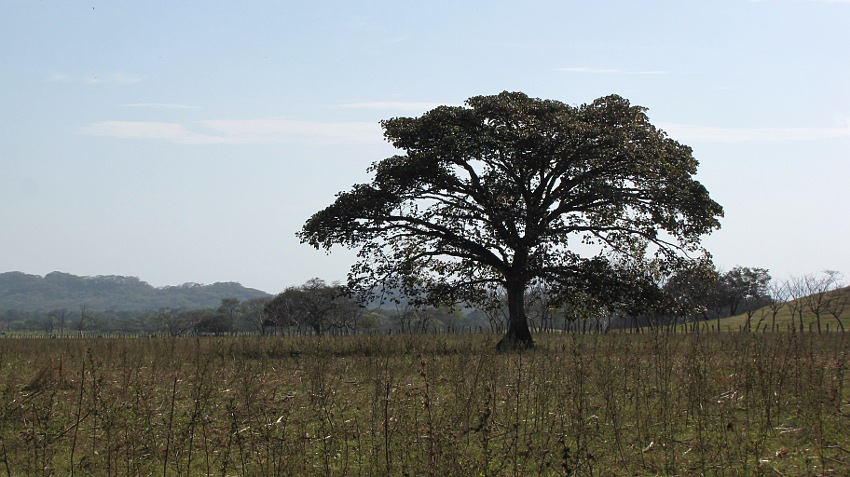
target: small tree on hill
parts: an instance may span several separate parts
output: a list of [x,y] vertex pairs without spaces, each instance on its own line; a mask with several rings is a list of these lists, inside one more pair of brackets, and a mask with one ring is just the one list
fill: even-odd
[[766,304],[769,285],[771,278],[767,269],[736,266],[721,276],[721,281],[725,289],[726,300],[729,307],[729,316],[735,315],[743,311],[748,314],[748,323],[755,309]]
[[827,304],[827,313],[836,321],[840,331],[844,333],[845,329],[842,319],[842,316],[847,308],[848,304],[850,301],[850,290],[846,289],[842,292],[839,290],[834,291],[830,299]]
[[[802,279],[802,283],[804,287],[806,295],[803,299],[804,306],[815,316],[817,331],[822,333],[822,327],[821,320],[822,316],[829,314],[834,305],[831,301],[836,300],[835,291],[842,286],[842,277],[839,272],[832,270],[828,270],[818,275],[814,274],[805,275]],[[843,324],[839,319],[838,324],[843,330]]]

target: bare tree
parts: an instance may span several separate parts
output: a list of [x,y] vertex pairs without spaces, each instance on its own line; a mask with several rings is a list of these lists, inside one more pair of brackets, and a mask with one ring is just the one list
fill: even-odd
[[240,310],[240,301],[236,298],[223,298],[219,307],[217,310],[225,319],[230,330],[233,331],[235,327],[237,318]]
[[480,309],[487,318],[491,333],[502,333],[507,328],[508,318],[507,295],[501,290],[490,290],[488,299]]
[[412,332],[413,324],[415,317],[411,309],[405,307],[397,308],[396,313],[393,318],[398,326],[402,333],[408,332]]
[[[804,300],[806,295],[807,288],[805,282],[805,277],[792,277],[785,281],[785,295],[787,299],[786,305],[791,315],[792,323],[792,330],[798,329],[801,333],[805,331],[803,318],[805,309],[805,304]],[[798,320],[798,328],[795,328],[794,319]]]
[[245,328],[253,330],[265,334],[268,321],[268,317],[265,311],[265,306],[270,300],[270,298],[260,297],[241,302],[240,306],[239,315]]
[[843,293],[839,290],[834,290],[827,304],[827,313],[834,318],[838,325],[841,332],[846,331],[841,318],[844,313],[850,300],[850,289],[845,289]]
[[435,309],[431,307],[420,307],[413,310],[414,322],[415,325],[414,330],[421,333],[427,333],[429,327],[435,319],[437,314]]
[[66,319],[69,317],[70,313],[67,308],[63,308],[59,309],[56,309],[49,312],[48,316],[51,321],[55,322],[59,329],[59,337],[64,336],[64,331]]
[[804,306],[815,316],[818,333],[822,332],[821,321],[822,315],[829,313],[829,308],[830,294],[840,286],[842,280],[840,272],[831,270],[827,270],[818,275],[812,274],[804,276],[802,282],[805,292],[805,296],[803,300]]
[[535,324],[539,331],[546,332],[552,332],[554,329],[554,320],[557,308],[553,295],[545,283],[540,282],[530,285],[526,295],[526,309],[528,314],[529,322]]
[[361,325],[362,319],[366,313],[366,308],[362,306],[344,293],[340,293],[333,299],[334,305],[331,311],[331,322],[336,324],[335,328],[339,330],[346,330],[355,331],[359,329]]
[[87,313],[87,306],[84,302],[80,307],[80,317],[77,328],[79,336],[82,337]]
[[769,298],[767,305],[765,309],[768,310],[771,318],[771,331],[776,331],[776,318],[780,311],[787,305],[788,299],[788,294],[786,282],[772,282],[769,286],[768,292]]
[[[414,333],[425,333],[436,330],[442,327],[451,327],[455,324],[460,321],[454,314],[455,312],[450,308],[439,308],[427,305],[415,305],[408,303],[403,304],[397,304],[397,311],[395,320],[403,332]],[[360,313],[362,316],[362,307]]]

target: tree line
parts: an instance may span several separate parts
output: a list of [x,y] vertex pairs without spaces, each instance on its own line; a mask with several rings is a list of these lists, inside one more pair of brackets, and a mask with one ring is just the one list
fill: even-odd
[[[290,286],[278,295],[248,299],[224,298],[217,307],[186,308],[166,307],[147,312],[96,311],[83,304],[76,309],[60,308],[46,312],[17,312],[10,309],[0,313],[0,332],[37,332],[54,336],[76,336],[94,333],[155,333],[173,336],[251,333],[263,335],[282,334],[349,334],[383,332],[423,333],[444,332],[504,332],[509,325],[508,297],[496,293],[491,296],[487,306],[466,305],[437,307],[428,304],[426,297],[404,295],[397,291],[384,291],[385,301],[362,304],[344,285],[315,278],[297,286]],[[823,331],[829,328],[845,331],[844,320],[850,294],[841,290],[845,285],[843,276],[835,270],[776,280],[763,268],[738,266],[724,272],[705,263],[653,280],[654,292],[644,283],[642,293],[618,298],[591,296],[582,291],[569,292],[534,283],[525,293],[524,300],[531,328],[538,332],[601,332],[626,328],[638,330],[698,323],[712,323],[720,331],[723,317],[744,316],[743,330],[777,330],[777,317],[792,317],[793,331],[807,331],[809,321],[813,330]]]

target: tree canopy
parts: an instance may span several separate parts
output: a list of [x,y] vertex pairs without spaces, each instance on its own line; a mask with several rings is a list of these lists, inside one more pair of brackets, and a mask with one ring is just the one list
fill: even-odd
[[359,320],[363,314],[363,308],[349,297],[343,286],[335,283],[328,286],[322,279],[314,278],[300,286],[288,288],[265,304],[264,313],[269,325],[278,326],[308,327],[315,334],[320,335],[331,330],[357,329]]
[[465,301],[479,304],[494,289],[503,288],[508,297],[509,331],[500,345],[529,346],[533,344],[524,307],[524,292],[531,283],[542,282],[564,290],[591,290],[595,293],[631,290],[651,261],[655,271],[673,266],[688,256],[702,255],[700,237],[719,227],[722,207],[711,199],[705,187],[694,179],[698,164],[690,148],[675,141],[650,123],[643,107],[633,106],[625,99],[614,94],[580,106],[533,98],[518,92],[471,97],[464,106],[440,106],[416,118],[402,117],[381,121],[387,141],[404,153],[371,164],[372,183],[354,185],[350,191],[339,193],[331,205],[313,215],[298,234],[303,243],[329,250],[336,244],[359,249],[359,261],[350,268],[349,285],[364,296],[395,288],[415,296],[427,296],[431,302]]

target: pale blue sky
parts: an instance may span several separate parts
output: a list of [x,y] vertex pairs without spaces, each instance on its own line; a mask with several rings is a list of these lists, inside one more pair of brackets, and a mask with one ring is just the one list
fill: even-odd
[[82,275],[132,275],[157,286],[194,282],[234,281],[273,293],[316,276],[329,281],[343,279],[354,254],[340,249],[329,256],[298,243],[294,234],[311,214],[332,202],[336,193],[366,179],[369,164],[394,153],[383,141],[378,121],[387,117],[417,115],[439,104],[460,104],[470,96],[513,90],[577,105],[614,92],[649,108],[650,119],[676,139],[693,147],[701,165],[699,178],[726,210],[723,228],[704,241],[720,267],[753,266],[769,268],[777,279],[834,268],[850,276],[848,201],[850,169],[850,1],[598,1],[285,2],[0,0],[0,272],[16,270],[41,275],[57,270]]

